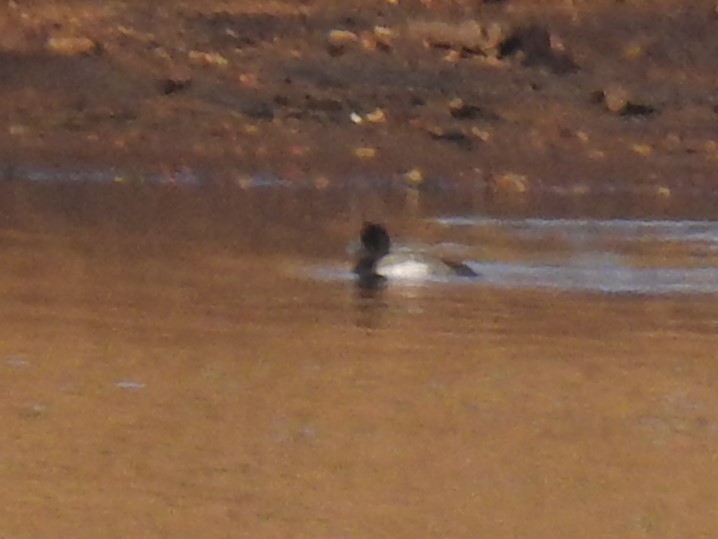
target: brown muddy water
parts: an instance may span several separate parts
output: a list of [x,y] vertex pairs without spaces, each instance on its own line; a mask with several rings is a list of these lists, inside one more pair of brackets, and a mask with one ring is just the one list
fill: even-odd
[[[712,222],[703,219],[673,221],[556,221],[476,217],[480,203],[463,197],[461,207],[439,193],[421,200],[382,193],[330,192],[267,188],[237,189],[77,183],[3,182],[0,206],[0,484],[0,536],[9,538],[76,537],[537,538],[718,537],[718,316]],[[471,261],[485,277],[470,284],[450,281],[390,287],[376,295],[359,294],[348,274],[347,245],[364,218],[386,220],[401,242],[438,246]],[[681,288],[679,271],[692,276],[700,285]]]

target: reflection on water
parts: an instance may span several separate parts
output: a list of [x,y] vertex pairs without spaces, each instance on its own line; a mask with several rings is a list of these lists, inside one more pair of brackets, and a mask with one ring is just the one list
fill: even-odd
[[[490,286],[505,288],[540,288],[626,294],[673,294],[677,293],[718,294],[718,222],[706,221],[627,220],[623,219],[509,219],[482,217],[442,217],[431,220],[447,228],[453,238],[452,242],[399,244],[395,248],[459,257],[480,275],[480,279],[468,281],[460,278],[435,277],[420,281],[394,281],[393,286],[411,287],[435,284]],[[323,266],[315,269],[314,277],[328,280],[349,280],[354,278],[347,269],[334,266]],[[502,243],[501,249],[488,250],[487,245],[496,244],[498,237]],[[469,239],[461,240],[462,233]]]
[[474,217],[437,217],[435,221],[447,226],[495,227],[510,230],[523,237],[539,237],[558,233],[571,242],[583,242],[591,240],[599,240],[607,236],[618,241],[634,242],[647,239],[680,242],[704,242],[712,249],[718,248],[718,221],[693,220],[600,219],[549,219],[533,218],[517,219],[513,218],[505,219],[482,216]]
[[[718,293],[718,258],[714,255],[718,243],[718,222],[687,220],[604,219],[500,219],[482,216],[472,217],[443,217],[435,220],[444,226],[475,227],[502,233],[541,247],[541,241],[549,239],[555,242],[548,258],[544,249],[540,253],[540,262],[535,262],[537,250],[523,248],[524,263],[497,263],[493,261],[476,263],[486,283],[498,286],[546,287],[617,293],[661,294],[666,293]],[[557,241],[562,248],[556,248]]]
[[[595,287],[506,286],[493,280],[529,278],[511,273],[529,267],[527,260],[557,261],[551,272],[563,272],[578,255],[572,238],[517,235],[498,220],[490,226],[446,227],[430,220],[451,210],[447,206],[406,216],[375,201],[316,192],[298,209],[294,193],[137,187],[21,184],[2,184],[0,203],[0,421],[3,426],[0,502],[5,509],[0,531],[12,537],[244,536],[251,537],[578,537],[714,537],[718,532],[715,516],[715,448],[718,441],[717,345],[718,307],[711,295],[608,295],[594,292]],[[347,276],[344,247],[363,220],[388,215],[400,241],[443,249],[476,262],[485,279],[477,285],[449,281],[363,292]],[[606,267],[650,268],[669,254],[683,264],[702,249],[656,240],[619,243],[600,234],[588,241],[608,255],[589,277],[594,284]]]

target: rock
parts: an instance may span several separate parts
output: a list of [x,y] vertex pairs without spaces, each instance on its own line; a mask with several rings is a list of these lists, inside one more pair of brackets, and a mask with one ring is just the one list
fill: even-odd
[[603,91],[602,94],[603,102],[609,111],[615,114],[622,114],[628,105],[629,103],[629,93],[623,86],[610,86]]
[[364,115],[366,120],[371,123],[386,123],[387,119],[385,112],[382,109],[378,108],[373,111]]
[[373,30],[373,36],[376,44],[376,48],[382,51],[387,52],[392,48],[396,35],[395,31],[390,28],[382,26],[375,26]]
[[367,147],[358,147],[360,148],[355,148],[354,153],[355,156],[361,159],[373,159],[376,155],[377,152],[375,148]]
[[505,173],[493,179],[493,187],[498,192],[520,194],[525,194],[528,190],[528,179],[525,175],[513,173]]
[[408,31],[410,36],[422,40],[428,47],[450,49],[467,54],[476,54],[493,57],[498,57],[502,43],[509,37],[506,25],[495,21],[484,23],[474,20],[470,20],[455,24],[439,21],[420,21],[410,23]]
[[19,124],[13,124],[8,127],[8,133],[13,136],[23,136],[27,134],[29,130],[28,130],[27,126]]
[[176,74],[160,80],[158,82],[161,93],[165,95],[171,95],[186,89],[190,87],[192,83],[192,80],[190,76],[185,74]]
[[451,63],[456,63],[460,60],[462,59],[462,53],[456,50],[452,50],[454,49],[448,51],[446,55],[443,57],[444,61]]
[[404,178],[407,183],[413,186],[421,185],[424,181],[424,174],[419,168],[415,168],[410,170],[404,174]]
[[89,38],[83,37],[50,37],[45,44],[45,48],[49,53],[64,56],[75,56],[97,54],[100,50],[100,46],[96,42]]
[[334,29],[329,32],[327,39],[327,51],[332,56],[338,56],[344,54],[347,46],[353,44],[359,43],[359,37],[356,33],[346,30]]
[[317,176],[313,181],[314,187],[318,190],[326,190],[331,185],[331,181],[325,176]]
[[632,100],[630,92],[624,87],[620,85],[612,85],[601,91],[596,91],[591,96],[591,102],[604,104],[607,110],[614,114],[622,116],[647,116],[657,112],[655,108],[649,105],[636,102]]
[[653,149],[650,145],[644,144],[635,144],[631,146],[632,151],[640,155],[644,156],[648,156],[653,153]]
[[480,129],[477,127],[472,127],[470,131],[473,136],[477,138],[483,142],[488,142],[491,138],[491,133],[488,131]]
[[524,65],[544,67],[557,74],[564,74],[576,71],[578,67],[566,50],[562,42],[557,36],[553,36],[544,28],[538,25],[529,25],[513,29],[506,23],[495,21],[483,23],[476,20],[471,20],[456,24],[437,21],[409,23],[409,35],[422,40],[427,47],[448,49],[452,52],[445,58],[449,61],[456,61],[460,58],[470,55],[478,55],[492,61],[493,65],[501,66],[501,59],[512,56],[519,57]]
[[446,129],[434,127],[427,130],[432,139],[439,141],[447,142],[455,144],[466,150],[470,150],[473,146],[472,139],[459,129]]
[[226,67],[230,62],[223,56],[217,52],[203,52],[201,51],[193,50],[188,53],[188,58],[193,64],[220,67]]
[[355,43],[359,42],[359,38],[357,34],[351,31],[338,29],[334,29],[329,32],[328,37],[328,43],[335,45],[343,45],[347,43]]
[[462,98],[454,98],[449,103],[449,111],[452,117],[461,120],[479,119],[490,120],[495,120],[499,118],[496,115],[490,112],[485,111],[479,107],[475,105],[465,103]]
[[254,73],[241,73],[238,78],[239,82],[243,87],[250,88],[258,88],[260,85],[258,74]]
[[524,65],[531,66],[545,67],[553,73],[560,75],[571,73],[578,70],[578,66],[567,52],[560,39],[552,35],[543,27],[536,25],[531,25],[514,30],[509,37],[500,44],[500,57],[519,55]]

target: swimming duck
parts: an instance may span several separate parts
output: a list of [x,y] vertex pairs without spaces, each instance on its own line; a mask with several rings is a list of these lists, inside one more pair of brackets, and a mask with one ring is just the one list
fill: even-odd
[[464,263],[447,260],[427,254],[402,250],[391,253],[391,242],[390,237],[385,227],[377,223],[365,222],[360,233],[361,246],[358,259],[353,270],[358,277],[360,285],[374,287],[383,285],[387,279],[409,281],[418,281],[438,277],[476,277],[477,273]]

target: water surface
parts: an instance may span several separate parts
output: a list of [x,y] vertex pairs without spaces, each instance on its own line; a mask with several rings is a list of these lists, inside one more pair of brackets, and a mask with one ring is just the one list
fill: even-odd
[[[615,266],[645,280],[657,270],[656,283],[672,272],[711,271],[712,239],[670,238],[681,231],[712,235],[712,225],[636,225],[630,230],[608,224],[587,225],[498,220],[478,224],[437,221],[449,208],[384,211],[381,201],[316,193],[298,210],[294,193],[117,186],[13,184],[3,186],[0,281],[0,420],[3,426],[0,532],[12,537],[169,537],[227,536],[236,537],[710,537],[717,535],[715,446],[718,442],[717,306],[713,292],[649,289],[629,294],[601,292]],[[349,278],[322,279],[321,270],[346,274],[345,247],[363,219],[388,215],[399,240],[471,260],[484,274],[483,281],[468,285],[451,281],[362,293]],[[572,270],[586,281],[570,287]],[[603,257],[600,263],[576,262],[593,255]]]

